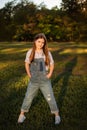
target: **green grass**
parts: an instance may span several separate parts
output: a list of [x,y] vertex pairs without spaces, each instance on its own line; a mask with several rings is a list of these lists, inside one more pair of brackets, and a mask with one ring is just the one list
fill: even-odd
[[15,42],[9,43],[10,42],[6,42],[4,43],[0,43],[0,97],[0,130],[87,130],[87,44],[85,43],[49,43],[48,45],[49,49],[52,53],[55,61],[55,68],[54,72],[52,76],[52,82],[54,94],[58,105],[60,110],[61,119],[62,119],[61,123],[57,126],[54,125],[54,115],[51,115],[50,110],[48,105],[43,97],[42,93],[39,91],[37,96],[33,101],[30,111],[26,115],[27,118],[23,124],[18,124],[17,121],[20,112],[20,108],[23,101],[27,86],[29,80],[27,75],[26,74],[24,66],[24,61],[27,50],[32,47],[32,43],[19,43]]

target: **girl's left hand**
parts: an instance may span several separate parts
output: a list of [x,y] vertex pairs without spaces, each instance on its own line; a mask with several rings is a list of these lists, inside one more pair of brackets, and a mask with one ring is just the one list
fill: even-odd
[[48,79],[51,78],[51,74],[49,72],[46,76]]

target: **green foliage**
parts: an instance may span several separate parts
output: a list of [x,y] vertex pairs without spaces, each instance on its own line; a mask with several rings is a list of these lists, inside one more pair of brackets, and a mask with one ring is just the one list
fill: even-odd
[[62,9],[66,11],[71,15],[71,13],[77,13],[82,10],[81,9],[79,2],[78,4],[78,0],[62,0]]
[[46,7],[43,2],[38,6],[37,7],[34,3],[27,0],[22,0],[18,3],[17,4],[15,0],[11,2],[9,2],[1,9],[0,10],[0,41],[10,41],[14,40],[21,41],[31,41],[32,37],[36,34],[41,32],[45,33],[49,41],[87,41],[87,23],[86,25],[87,17],[86,9],[87,11],[86,4],[85,6],[86,1],[82,2],[83,3],[76,1],[78,0],[63,0],[61,6],[60,10],[56,7],[55,7],[49,10]]
[[4,43],[0,43],[0,61],[1,59],[0,66],[0,130],[54,130],[59,130],[57,129],[64,130],[86,130],[87,128],[87,74],[87,44],[85,43],[76,43],[72,42],[68,43],[64,42],[62,43],[58,42],[54,42],[48,43],[48,46],[51,51],[52,54],[55,62],[55,67],[53,75],[51,79],[52,80],[52,84],[55,97],[60,110],[61,120],[62,118],[61,123],[57,126],[54,125],[54,115],[51,115],[50,112],[48,105],[43,97],[42,93],[40,91],[33,101],[30,111],[26,115],[26,119],[23,124],[18,124],[17,121],[20,112],[20,108],[27,88],[27,85],[29,81],[29,79],[25,71],[24,65],[24,61],[27,50],[32,47],[32,43],[24,42],[19,43],[15,42],[2,42]]

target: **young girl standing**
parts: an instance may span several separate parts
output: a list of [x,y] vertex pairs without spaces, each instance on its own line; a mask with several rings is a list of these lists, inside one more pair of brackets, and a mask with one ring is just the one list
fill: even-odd
[[21,111],[18,119],[18,123],[22,123],[26,118],[24,114],[26,112],[28,112],[31,105],[33,99],[36,95],[39,89],[40,89],[44,96],[44,97],[48,103],[51,111],[51,113],[55,114],[55,124],[59,124],[60,122],[59,110],[56,103],[53,92],[50,79],[52,75],[54,67],[54,61],[52,56],[50,52],[51,51],[48,51],[47,45],[47,41],[46,36],[43,33],[37,34],[34,39],[34,43],[33,48],[28,51],[26,55],[25,62],[25,67],[28,77],[29,75],[30,81],[28,85],[27,91],[25,95],[25,97],[23,103],[21,107]]

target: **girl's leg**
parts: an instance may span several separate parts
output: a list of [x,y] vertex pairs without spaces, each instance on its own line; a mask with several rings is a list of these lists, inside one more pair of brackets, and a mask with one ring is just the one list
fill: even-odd
[[21,108],[21,112],[23,115],[24,112],[28,112],[29,109],[31,105],[33,99],[36,95],[38,91],[38,89],[39,89],[37,85],[30,82],[28,86],[27,91],[25,95],[25,97],[23,101],[23,103]]
[[60,122],[59,110],[56,103],[53,92],[50,80],[46,81],[48,82],[44,82],[40,88],[40,89],[42,92],[45,98],[48,103],[51,110],[51,113],[55,114],[55,124],[59,124]]
[[50,80],[47,81],[42,84],[41,85],[40,89],[43,94],[45,98],[48,103],[52,113],[55,113],[53,114],[58,115],[59,110],[56,103],[53,92]]
[[[31,105],[33,98],[35,97],[38,91],[38,89],[39,89],[37,85],[30,82],[29,82],[28,88],[27,88],[27,91],[25,95],[25,97],[23,101],[23,103],[21,108],[21,111],[19,116],[20,119],[20,116],[22,117],[24,117],[24,114],[25,112],[28,112]],[[19,119],[18,120],[19,120]],[[20,121],[19,122],[20,122]]]

